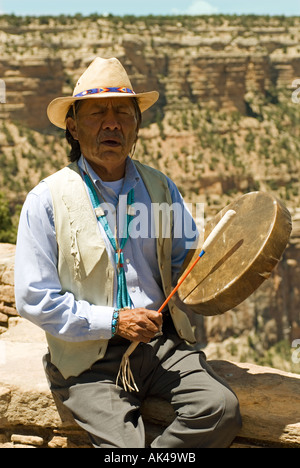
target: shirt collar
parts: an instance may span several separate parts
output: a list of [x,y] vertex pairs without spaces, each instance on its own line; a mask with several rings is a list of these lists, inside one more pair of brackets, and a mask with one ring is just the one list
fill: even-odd
[[[128,156],[126,160],[125,176],[124,179],[123,187],[120,194],[125,195],[133,188],[135,187],[140,180],[140,176],[132,159]],[[99,177],[89,164],[82,154],[78,161],[78,165],[81,170],[84,171],[88,170],[89,175],[95,185],[99,185],[104,191],[106,189],[101,178]]]

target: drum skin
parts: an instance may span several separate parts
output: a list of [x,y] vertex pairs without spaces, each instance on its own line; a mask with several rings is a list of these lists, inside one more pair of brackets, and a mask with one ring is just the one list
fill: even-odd
[[[280,260],[289,240],[292,228],[291,215],[285,206],[276,198],[272,194],[263,192],[250,192],[228,205],[209,222],[205,228],[204,240],[226,212],[230,209],[235,210],[237,214],[224,233],[200,260],[179,288],[176,296],[183,308],[187,307],[194,312],[206,316],[211,316],[221,314],[237,306],[252,294],[265,280],[269,278],[272,271]],[[190,251],[183,267],[183,272],[189,267],[199,254],[202,249]]]

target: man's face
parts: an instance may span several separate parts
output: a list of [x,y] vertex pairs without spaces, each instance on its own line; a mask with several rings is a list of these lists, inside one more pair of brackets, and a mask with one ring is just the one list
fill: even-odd
[[134,105],[131,99],[126,97],[120,98],[110,98],[90,99],[82,101],[77,112],[75,121],[69,117],[67,120],[67,125],[73,137],[79,141],[82,153],[96,171],[97,168],[117,174],[122,166],[123,167],[126,159],[137,137],[137,122]]

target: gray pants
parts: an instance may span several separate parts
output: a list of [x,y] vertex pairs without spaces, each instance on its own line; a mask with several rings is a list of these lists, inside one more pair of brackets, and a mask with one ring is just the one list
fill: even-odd
[[151,395],[163,398],[171,403],[177,416],[172,424],[150,444],[152,448],[221,448],[229,446],[241,427],[241,420],[237,398],[227,384],[217,376],[206,362],[205,355],[195,347],[189,346],[179,338],[175,331],[170,327],[163,335],[146,344],[140,344],[130,357],[131,366],[139,392],[128,393],[115,384],[122,356],[129,345],[128,341],[117,337],[111,340],[105,357],[79,376],[64,379],[55,366],[50,363],[49,355],[45,356],[45,368],[51,390],[72,413],[75,420],[89,435],[94,447],[105,448],[145,448],[145,436],[143,423],[139,409],[144,398]]

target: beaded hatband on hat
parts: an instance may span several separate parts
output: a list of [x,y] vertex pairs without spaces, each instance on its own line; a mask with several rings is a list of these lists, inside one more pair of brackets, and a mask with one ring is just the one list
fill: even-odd
[[75,95],[75,97],[81,97],[94,94],[98,94],[111,92],[120,93],[126,93],[135,94],[134,91],[129,88],[122,87],[122,88],[111,87],[109,88],[96,88],[87,90],[82,92]]
[[70,107],[76,101],[85,99],[127,97],[131,98],[135,97],[137,99],[141,112],[143,112],[153,105],[157,100],[160,94],[156,91],[139,93],[135,93],[126,71],[117,58],[104,59],[97,57],[89,66],[79,79],[74,89],[73,95],[68,97],[60,97],[52,100],[47,109],[47,114],[50,121],[55,125],[64,129],[66,128],[66,116]]

